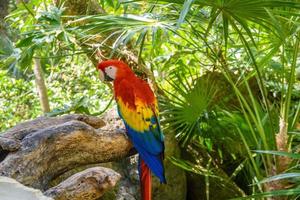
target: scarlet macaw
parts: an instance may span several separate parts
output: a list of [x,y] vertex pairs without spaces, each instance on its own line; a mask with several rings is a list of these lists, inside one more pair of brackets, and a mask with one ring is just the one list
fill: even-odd
[[158,109],[156,97],[147,82],[137,77],[127,64],[118,60],[109,60],[98,63],[98,67],[100,74],[100,79],[103,81],[113,81],[114,91],[114,96],[117,103],[119,116],[121,117],[125,125],[127,134],[139,154],[139,161],[138,165],[141,187],[142,200],[151,200],[151,171],[159,178],[161,183],[166,183],[164,172],[163,160],[164,154],[164,137],[159,123],[158,114]]

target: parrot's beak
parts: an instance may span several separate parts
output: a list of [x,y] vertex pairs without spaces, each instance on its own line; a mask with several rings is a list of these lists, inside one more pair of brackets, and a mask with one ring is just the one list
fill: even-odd
[[99,76],[101,81],[104,82],[105,80],[105,76],[102,70],[99,70]]

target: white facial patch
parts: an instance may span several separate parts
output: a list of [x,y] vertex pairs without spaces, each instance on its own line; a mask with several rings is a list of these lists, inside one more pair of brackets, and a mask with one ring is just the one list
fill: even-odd
[[103,74],[102,70],[99,70],[99,76],[101,81],[103,82],[105,79],[104,72]]
[[114,80],[116,78],[117,68],[113,66],[109,66],[105,68],[105,72],[107,76],[108,76],[112,79]]

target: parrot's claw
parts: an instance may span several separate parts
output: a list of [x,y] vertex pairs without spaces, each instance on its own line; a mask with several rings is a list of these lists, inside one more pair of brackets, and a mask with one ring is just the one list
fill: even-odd
[[116,131],[117,133],[122,134],[127,138],[128,138],[126,131],[126,129],[122,128],[117,128]]

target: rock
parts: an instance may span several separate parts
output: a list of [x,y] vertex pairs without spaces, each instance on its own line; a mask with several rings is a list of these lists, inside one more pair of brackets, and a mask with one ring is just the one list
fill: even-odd
[[35,189],[28,187],[25,186],[13,179],[6,177],[4,177],[0,176],[0,188],[1,200],[53,200],[52,198],[44,196],[40,190]]
[[[228,175],[223,169],[227,169],[229,168],[223,165],[223,166],[216,162],[212,162],[209,169],[210,171],[215,177],[209,177],[209,191],[207,188],[204,175],[200,175],[192,172],[186,172],[187,182],[187,199],[196,200],[202,200],[207,198],[207,195],[209,195],[209,199],[230,199],[245,196],[245,194],[241,188],[236,184],[235,180],[231,179]],[[193,144],[189,144],[189,148],[182,149],[182,159],[187,161],[191,163],[195,163],[196,166],[204,168],[207,166],[209,161],[212,154],[208,154],[207,149],[199,145]],[[213,158],[218,158],[215,154]],[[194,161],[198,158],[197,162]],[[241,180],[244,182],[245,184],[245,180]]]
[[85,115],[77,114],[72,114],[56,117],[46,117],[44,116],[36,118],[36,119],[23,122],[8,130],[0,134],[0,153],[3,151],[12,152],[16,151],[21,147],[21,143],[22,139],[28,135],[46,128],[57,125],[60,125],[67,122],[74,121],[78,121],[83,122],[89,125],[94,128],[100,128],[104,126],[105,122],[101,119],[97,117]]
[[52,197],[56,200],[82,200],[84,197],[84,200],[92,200],[97,199],[102,196],[108,190],[112,189],[116,185],[120,178],[120,175],[114,171],[114,170],[102,167],[93,167],[80,172],[73,175],[58,185],[46,191],[44,194],[48,196]]
[[[49,182],[64,173],[77,167],[95,163],[108,162],[113,160],[117,160],[121,157],[126,157],[133,146],[122,133],[112,132],[113,130],[107,130],[97,129],[81,121],[73,120],[56,125],[50,125],[50,126],[28,134],[20,141],[21,147],[15,152],[8,153],[4,160],[0,164],[0,175],[11,177],[26,185],[43,190],[49,189]],[[13,136],[21,134],[17,130]],[[43,124],[49,124],[44,121]],[[7,133],[11,133],[9,130]],[[48,119],[52,121],[53,119]]]

